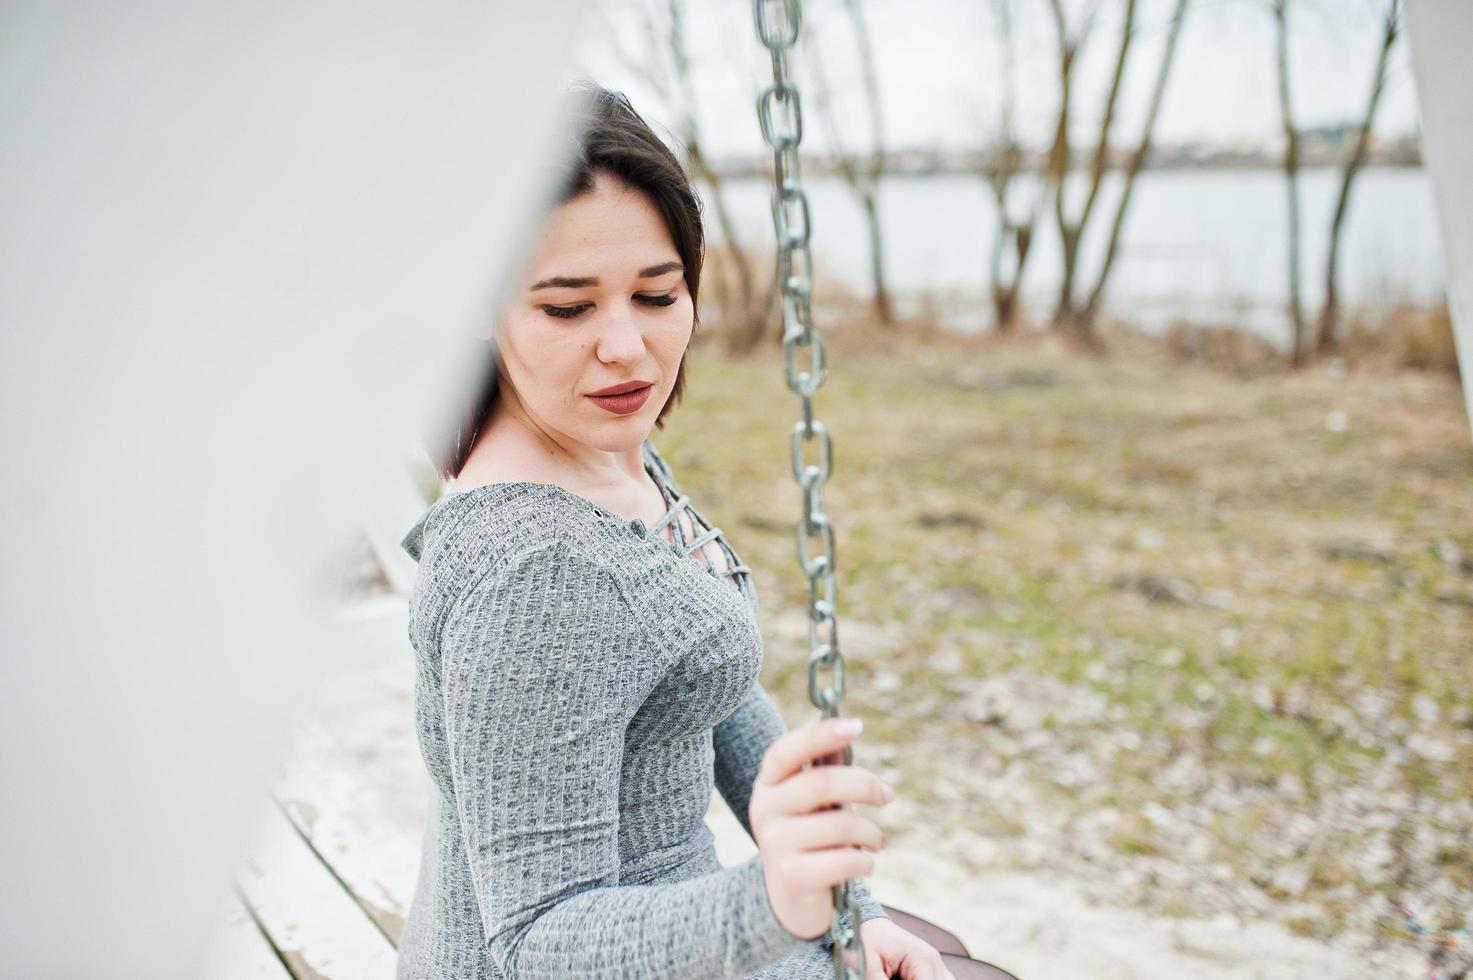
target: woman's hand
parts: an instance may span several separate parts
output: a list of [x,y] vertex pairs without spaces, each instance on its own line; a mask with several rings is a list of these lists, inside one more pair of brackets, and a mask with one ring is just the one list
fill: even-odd
[[955,980],[955,976],[945,965],[940,953],[923,939],[899,926],[887,918],[875,917],[863,922],[860,929],[865,955],[865,971],[863,980],[891,980],[894,976],[906,980]]
[[872,873],[875,853],[883,847],[883,834],[873,821],[853,811],[851,803],[886,804],[894,794],[872,771],[854,765],[807,765],[814,760],[836,757],[858,732],[857,719],[821,719],[783,734],[768,747],[753,785],[748,816],[761,858],[768,897],[778,921],[793,935],[807,939],[817,938],[830,928],[834,906],[831,888],[840,882]]

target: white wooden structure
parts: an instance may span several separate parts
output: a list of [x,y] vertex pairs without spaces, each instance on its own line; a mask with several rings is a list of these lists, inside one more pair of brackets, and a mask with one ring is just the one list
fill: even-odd
[[[254,978],[329,980],[386,980],[394,975],[396,949],[416,881],[430,789],[416,743],[412,698],[414,665],[406,644],[402,655],[374,659],[326,681],[294,734],[291,751],[278,768],[260,810],[255,837],[218,915],[216,936],[201,976],[222,980]],[[717,838],[718,859],[728,865],[751,855],[754,847],[719,797],[714,797],[706,818]],[[402,621],[379,629],[402,634]]]

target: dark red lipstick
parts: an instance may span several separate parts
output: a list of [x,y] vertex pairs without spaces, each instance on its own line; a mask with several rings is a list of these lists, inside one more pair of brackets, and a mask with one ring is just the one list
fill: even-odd
[[610,386],[588,395],[591,400],[600,407],[615,414],[623,415],[635,412],[642,406],[652,391],[652,383],[638,379]]

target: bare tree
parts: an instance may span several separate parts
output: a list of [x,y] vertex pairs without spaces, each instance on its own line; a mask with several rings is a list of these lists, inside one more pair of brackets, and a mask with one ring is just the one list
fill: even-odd
[[818,46],[812,33],[806,50],[815,91],[815,106],[822,120],[836,167],[863,210],[869,235],[873,311],[880,322],[890,326],[895,320],[885,273],[884,243],[878,206],[879,184],[884,172],[885,159],[883,117],[877,68],[867,23],[859,0],[844,0],[844,5],[854,36],[869,122],[870,143],[866,153],[851,152],[846,146],[833,104],[832,95]]
[[[613,52],[632,70],[640,74],[658,94],[674,117],[674,127],[692,174],[705,184],[710,207],[715,213],[725,247],[707,267],[728,348],[748,351],[762,342],[773,304],[775,283],[760,284],[724,196],[723,180],[705,153],[697,99],[688,56],[684,0],[643,0],[637,7],[643,43],[637,43],[637,56],[619,44],[619,30],[609,30]],[[628,13],[627,8],[619,7],[620,16]]]
[[724,265],[734,272],[737,280],[736,289],[728,294],[723,308],[735,347],[745,349],[755,348],[764,336],[771,298],[757,286],[751,263],[744,249],[723,193],[722,180],[704,153],[696,120],[696,101],[685,40],[683,0],[668,0],[669,46],[682,101],[687,110],[684,114],[687,154],[693,168],[707,186],[725,245]]
[[1067,331],[1092,348],[1101,346],[1094,326],[1108,278],[1118,253],[1120,237],[1137,177],[1149,155],[1155,123],[1162,103],[1189,0],[1176,0],[1173,11],[1163,56],[1158,70],[1139,142],[1124,166],[1122,191],[1113,218],[1108,245],[1098,277],[1082,303],[1076,292],[1081,242],[1098,200],[1105,172],[1110,163],[1112,131],[1125,73],[1136,38],[1137,0],[1124,0],[1118,47],[1089,166],[1088,184],[1083,205],[1070,215],[1065,192],[1072,161],[1070,130],[1074,65],[1101,8],[1099,0],[1087,6],[1077,26],[1071,30],[1061,0],[1050,0],[1059,54],[1060,105],[1048,170],[1064,264],[1053,322],[1054,328]]
[[1292,329],[1290,359],[1293,366],[1298,367],[1303,363],[1306,327],[1303,309],[1301,279],[1301,220],[1298,176],[1299,166],[1299,139],[1292,108],[1289,66],[1289,15],[1292,0],[1271,0],[1276,32],[1276,54],[1279,108],[1284,139],[1283,167],[1286,179],[1287,209],[1289,309]]
[[1138,176],[1150,153],[1155,125],[1164,97],[1189,0],[1176,0],[1162,58],[1154,84],[1150,101],[1139,142],[1126,163],[1122,181],[1122,190],[1115,209],[1105,253],[1095,282],[1080,316],[1087,330],[1091,327],[1099,310],[1107,281],[1118,253],[1120,240],[1127,211]]
[[1136,40],[1137,0],[1124,0],[1119,42],[1089,167],[1088,182],[1083,205],[1071,215],[1067,203],[1066,182],[1073,163],[1070,130],[1074,65],[1101,8],[1099,0],[1087,6],[1077,25],[1071,31],[1062,0],[1050,0],[1059,54],[1060,106],[1048,167],[1064,264],[1052,325],[1057,329],[1068,331],[1093,349],[1101,346],[1094,327],[1103,292],[1119,249],[1119,241],[1136,179],[1150,153],[1155,122],[1164,97],[1181,28],[1189,0],[1176,0],[1173,11],[1163,56],[1155,81],[1141,136],[1124,168],[1122,192],[1113,217],[1109,243],[1099,275],[1082,303],[1076,293],[1081,242],[1098,200],[1105,172],[1111,161],[1111,135],[1127,66]]
[[1389,0],[1384,18],[1382,35],[1367,106],[1351,151],[1343,164],[1340,188],[1332,220],[1326,272],[1325,300],[1319,321],[1316,351],[1319,356],[1331,355],[1340,347],[1339,331],[1338,262],[1341,237],[1353,183],[1365,162],[1375,117],[1386,82],[1390,53],[1401,31],[1402,0]]
[[985,177],[993,196],[997,213],[997,223],[989,265],[989,290],[994,310],[995,329],[1002,333],[1014,333],[1020,318],[1019,302],[1022,278],[1030,255],[1035,232],[1048,196],[1042,189],[1026,202],[1020,217],[1016,205],[1015,180],[1023,169],[1023,150],[1018,139],[1015,120],[1016,102],[1016,54],[1012,15],[1013,0],[994,0],[994,13],[998,29],[1000,86],[999,123],[985,170]]
[[1048,180],[1052,191],[1063,260],[1059,297],[1051,323],[1057,329],[1077,329],[1086,334],[1090,326],[1076,315],[1074,294],[1080,243],[1087,223],[1097,200],[1105,169],[1109,135],[1131,42],[1134,37],[1133,27],[1137,0],[1126,0],[1120,46],[1110,87],[1106,98],[1095,152],[1091,165],[1089,186],[1084,204],[1073,216],[1067,212],[1066,185],[1073,161],[1071,133],[1074,70],[1078,56],[1102,5],[1097,0],[1089,5],[1072,32],[1061,0],[1049,0],[1057,40],[1060,95],[1054,138],[1048,156]]

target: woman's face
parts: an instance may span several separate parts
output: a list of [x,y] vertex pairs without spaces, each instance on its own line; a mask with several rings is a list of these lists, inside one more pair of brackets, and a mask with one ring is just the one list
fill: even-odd
[[[598,170],[594,189],[556,207],[542,230],[523,279],[502,320],[497,342],[505,372],[502,381],[531,422],[564,445],[573,442],[608,451],[626,450],[643,442],[670,394],[693,331],[694,312],[678,252],[659,212],[643,193]],[[631,381],[649,387],[619,399],[600,399],[595,393]]]

